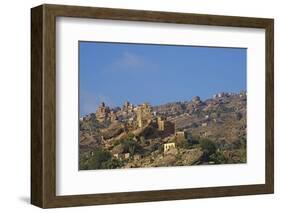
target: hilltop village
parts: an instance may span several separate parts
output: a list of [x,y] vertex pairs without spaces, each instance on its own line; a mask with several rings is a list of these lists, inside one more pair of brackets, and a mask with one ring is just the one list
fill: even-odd
[[246,163],[246,92],[239,93],[222,93],[216,94],[211,98],[203,101],[197,96],[189,101],[169,103],[162,105],[152,106],[148,103],[144,103],[139,105],[135,105],[127,101],[122,107],[117,107],[111,108],[104,103],[101,103],[96,112],[80,118],[79,125],[80,132],[79,151],[79,170],[96,169],[132,168],[149,167],[178,166],[209,164]]

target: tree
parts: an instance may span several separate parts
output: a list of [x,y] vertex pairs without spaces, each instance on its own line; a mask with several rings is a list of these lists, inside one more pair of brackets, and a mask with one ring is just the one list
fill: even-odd
[[183,139],[179,141],[178,144],[181,148],[189,149],[192,148],[192,143],[189,143],[191,142],[187,139]]
[[138,152],[141,152],[142,151],[142,147],[136,142],[132,140],[127,140],[123,141],[122,145],[125,153],[129,153],[128,152],[132,155],[133,155]]
[[98,148],[93,151],[91,155],[88,156],[86,155],[80,158],[79,164],[79,168],[83,170],[102,169],[110,169],[119,168],[123,166],[123,162],[121,160],[113,158],[112,157],[111,153],[107,151],[100,148]]
[[129,132],[127,136],[128,141],[129,140],[133,140],[135,136],[132,132]]
[[206,152],[210,154],[212,154],[216,152],[216,146],[213,141],[212,141],[208,139],[200,139],[199,143],[202,150],[202,151]]
[[216,146],[213,141],[212,141],[208,139],[200,139],[199,143],[202,151],[203,151],[203,159],[204,161],[208,161],[210,160],[210,156],[216,153],[217,148],[216,147]]
[[247,142],[245,138],[243,137],[237,140],[232,143],[233,149],[246,149],[246,144],[247,146],[246,142]]
[[218,152],[213,153],[215,154],[210,155],[210,161],[212,161],[216,164],[225,164],[229,161],[228,160],[223,154],[223,153],[216,151]]
[[107,151],[100,148],[97,149],[95,149],[90,157],[87,162],[88,166],[87,165],[88,169],[106,169],[106,162],[111,160],[112,157],[110,152]]
[[109,169],[119,168],[123,166],[123,162],[121,160],[114,158],[109,161],[106,161],[101,164],[103,164],[102,167]]

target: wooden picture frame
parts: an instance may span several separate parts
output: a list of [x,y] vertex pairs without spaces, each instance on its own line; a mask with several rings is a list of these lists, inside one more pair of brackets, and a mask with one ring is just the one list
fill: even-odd
[[[148,11],[73,6],[53,5],[49,5],[45,4],[31,9],[31,120],[31,203],[39,207],[44,208],[92,205],[140,202],[200,198],[261,194],[274,193],[274,30],[274,19],[239,17],[211,15],[206,15]],[[56,66],[56,17],[88,18],[118,20],[185,24],[258,28],[265,29],[266,39],[266,111],[266,146],[265,151],[266,153],[265,184],[200,188],[129,192],[59,196],[56,195]]]

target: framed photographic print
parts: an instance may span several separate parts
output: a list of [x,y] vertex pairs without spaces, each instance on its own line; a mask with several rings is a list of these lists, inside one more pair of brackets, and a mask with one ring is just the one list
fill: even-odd
[[31,9],[31,96],[32,123],[31,160],[31,203],[42,208],[169,200],[274,193],[274,46],[273,19],[194,14],[148,11],[56,5],[42,5]]

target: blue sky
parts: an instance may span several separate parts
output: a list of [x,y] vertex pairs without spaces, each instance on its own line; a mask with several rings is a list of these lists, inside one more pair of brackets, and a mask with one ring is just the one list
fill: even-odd
[[247,50],[243,48],[227,48],[161,45],[109,43],[97,42],[84,42],[79,42],[79,87],[80,95],[79,93],[80,113],[81,116],[95,111],[98,105],[103,102],[110,106],[120,106],[127,100],[134,104],[139,104],[144,102],[148,102],[153,105],[163,104],[169,102],[190,100],[193,96],[199,96],[204,100],[219,92],[238,92],[242,90],[246,90],[246,60]]

